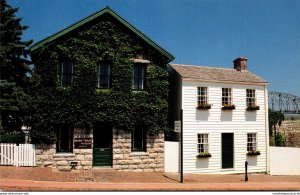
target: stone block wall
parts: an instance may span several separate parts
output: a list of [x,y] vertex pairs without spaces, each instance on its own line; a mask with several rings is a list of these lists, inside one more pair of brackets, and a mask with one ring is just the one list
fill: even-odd
[[[92,167],[93,153],[92,149],[73,149],[73,152],[74,153],[56,153],[56,144],[52,144],[54,145],[36,145],[36,158],[37,166],[44,167],[49,167],[58,169],[60,171],[70,171],[71,169],[70,163],[71,161],[75,161],[78,163],[76,169],[91,169]],[[85,130],[79,129],[74,129],[74,138],[78,138],[83,137],[83,136],[92,138],[93,134],[92,130],[87,132]],[[74,148],[74,140],[73,142],[73,148]]]
[[[132,147],[131,138],[131,132],[121,130],[113,129],[112,151],[113,163],[112,168],[116,170],[123,171],[134,171],[157,172],[163,172],[164,166],[164,137],[163,133],[156,135],[147,135],[146,152],[132,152],[131,147]],[[88,169],[92,169],[93,159],[93,149],[73,149],[73,152],[74,153],[56,153],[56,145],[55,144],[51,145],[36,145],[36,156],[37,166],[44,167],[50,167],[56,169],[60,171],[71,171],[70,161],[75,161],[79,164],[76,167],[77,170],[82,169],[86,170]],[[92,129],[87,132],[81,129],[74,129],[74,138],[82,138],[83,136],[93,138],[93,133]],[[73,148],[74,148],[74,140],[73,142]]]
[[121,130],[113,129],[113,168],[117,170],[130,171],[134,171],[157,172],[162,172],[164,165],[164,137],[163,133],[156,135],[147,135],[146,148],[146,152],[133,152],[131,149],[132,145],[131,140],[131,132]]
[[[300,120],[285,120],[284,122],[283,120],[281,126],[278,126],[277,124],[277,131],[283,134],[285,141],[286,146],[291,147],[300,147]],[[274,136],[274,131],[273,134]]]

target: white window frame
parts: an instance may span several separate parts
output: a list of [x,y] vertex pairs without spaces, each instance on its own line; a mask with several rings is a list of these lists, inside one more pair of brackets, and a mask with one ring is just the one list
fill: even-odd
[[247,151],[249,152],[253,151],[257,151],[258,139],[257,133],[253,132],[249,132],[248,134],[247,132]]
[[[246,89],[246,104],[247,108],[249,106],[255,106],[256,104],[256,90],[254,89]],[[254,104],[253,102],[254,100]],[[248,92],[249,91],[251,92]]]
[[[198,133],[197,136],[197,153],[202,153],[207,152],[208,154],[209,150],[209,134],[207,133]],[[202,136],[202,137],[199,136],[203,135]]]
[[[207,105],[208,103],[208,87],[204,86],[197,86],[197,106],[201,105]],[[205,94],[203,95],[201,95],[200,90],[202,88],[206,89]],[[205,101],[203,104],[199,103],[201,102],[200,99],[203,98],[205,99]]]
[[[233,92],[232,88],[222,88],[222,102],[222,106],[227,105],[233,105],[233,101],[232,98],[233,100],[232,96]],[[225,101],[223,98],[227,98],[229,100]],[[228,90],[227,92],[223,92],[223,90]],[[226,95],[223,94],[225,93]]]

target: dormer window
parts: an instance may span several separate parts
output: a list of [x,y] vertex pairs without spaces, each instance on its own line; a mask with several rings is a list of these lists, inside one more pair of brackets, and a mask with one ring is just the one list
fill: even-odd
[[110,64],[99,64],[98,71],[98,85],[97,87],[101,89],[110,89],[111,87],[111,68]]
[[73,63],[71,62],[62,62],[61,66],[61,70],[60,79],[61,86],[71,86],[73,83],[74,67]]
[[133,89],[136,90],[143,90],[145,89],[146,79],[146,66],[147,68],[146,64],[134,64],[133,79]]

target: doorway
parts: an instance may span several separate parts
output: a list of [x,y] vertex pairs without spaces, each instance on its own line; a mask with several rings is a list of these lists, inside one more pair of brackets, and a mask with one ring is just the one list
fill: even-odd
[[234,134],[232,133],[222,133],[222,169],[233,168],[234,166]]
[[93,166],[112,166],[112,127],[107,125],[95,125],[93,129]]

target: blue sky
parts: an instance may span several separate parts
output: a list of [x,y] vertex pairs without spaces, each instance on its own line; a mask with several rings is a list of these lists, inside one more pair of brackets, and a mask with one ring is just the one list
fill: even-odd
[[269,90],[289,93],[300,96],[300,0],[174,0],[8,0],[9,5],[21,8],[16,16],[24,18],[21,24],[31,26],[23,34],[23,40],[32,39],[36,42],[104,8],[108,6],[155,42],[175,56],[173,63],[200,65],[218,67],[232,68],[234,59],[240,56],[246,56],[248,60],[248,66],[250,71],[260,76],[269,82]]

